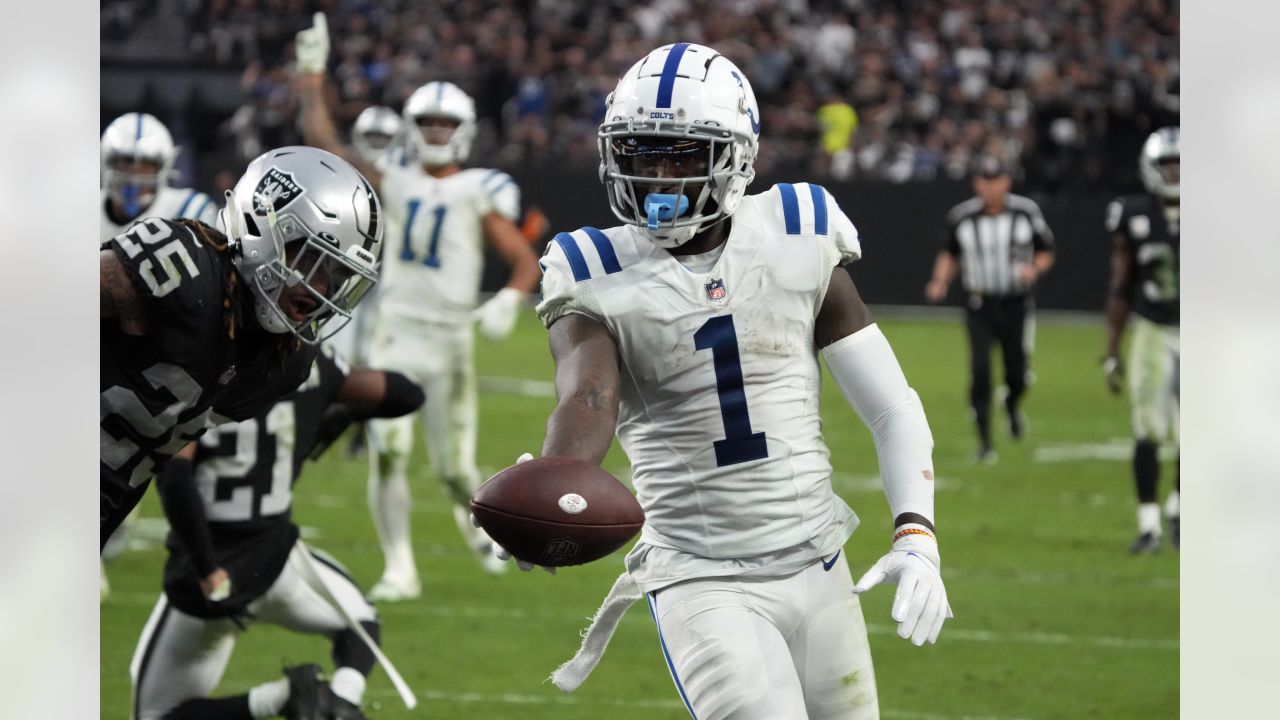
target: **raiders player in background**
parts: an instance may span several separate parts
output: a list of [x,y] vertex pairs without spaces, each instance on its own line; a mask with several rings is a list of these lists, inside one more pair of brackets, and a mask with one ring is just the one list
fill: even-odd
[[210,225],[214,224],[219,207],[211,197],[194,189],[169,187],[174,163],[179,152],[168,129],[155,116],[145,113],[133,112],[118,117],[108,125],[101,138],[102,189],[100,242],[105,242],[116,236],[141,217],[182,218],[195,219]]
[[[469,496],[483,480],[475,463],[478,428],[474,324],[486,339],[499,342],[513,330],[523,301],[537,288],[540,274],[537,257],[514,222],[519,218],[520,188],[504,171],[465,166],[476,131],[475,101],[453,82],[429,82],[415,90],[404,104],[402,142],[375,167],[341,143],[324,97],[329,38],[324,13],[315,13],[313,27],[298,34],[296,44],[301,127],[306,142],[343,156],[364,172],[379,191],[387,216],[387,261],[382,265],[375,325],[367,357],[372,365],[399,370],[423,385],[428,398],[420,414],[432,469],[452,500],[455,523],[467,546],[488,572],[502,572],[506,566],[494,556],[489,536],[469,522]],[[421,586],[413,552],[410,524],[409,465],[415,431],[413,417],[367,423],[370,455],[369,504],[384,554],[384,573],[368,595],[375,602],[405,601],[420,596]],[[491,299],[478,302],[486,245],[512,270],[508,282]]]
[[[292,489],[305,459],[320,454],[353,418],[405,416],[422,405],[423,391],[401,374],[361,368],[351,371],[326,348],[317,359],[306,382],[247,421],[219,426],[182,450],[166,464],[156,483],[172,526],[162,594],[140,638],[131,667],[136,720],[176,719],[229,720],[283,716],[297,718],[359,718],[366,678],[375,663],[372,652],[316,589],[303,564],[310,563],[319,579],[376,640],[380,630],[376,613],[339,563],[303,542],[291,517]],[[239,633],[255,619],[300,632],[322,634],[332,638],[335,669],[331,685],[324,685],[314,664],[287,669],[285,677],[232,697],[208,698],[225,670]]]
[[[1138,502],[1137,514],[1139,535],[1130,548],[1131,553],[1158,552],[1163,534],[1158,502],[1159,466],[1159,445],[1166,442],[1178,447],[1179,375],[1180,128],[1167,126],[1148,136],[1139,158],[1140,175],[1147,192],[1118,198],[1108,206],[1106,225],[1112,236],[1110,291],[1106,311],[1108,333],[1104,370],[1108,388],[1117,395],[1125,382],[1125,365],[1121,359],[1121,343],[1132,312],[1134,317],[1127,382],[1135,438],[1133,466]],[[1164,505],[1173,547],[1179,547],[1180,472]]]
[[270,151],[254,160],[228,196],[228,206],[219,217],[226,234],[197,221],[148,218],[104,244],[101,251],[100,430],[100,538],[103,543],[142,496],[150,480],[173,453],[221,419],[246,419],[275,399],[293,390],[307,377],[314,353],[312,346],[331,332],[333,318],[345,319],[375,279],[383,226],[378,199],[369,183],[344,160],[314,148],[294,147]]

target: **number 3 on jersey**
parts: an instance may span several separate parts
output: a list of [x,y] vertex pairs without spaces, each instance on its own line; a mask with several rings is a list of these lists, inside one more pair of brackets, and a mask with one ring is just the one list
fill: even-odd
[[740,357],[735,328],[731,314],[710,318],[694,335],[696,350],[711,349],[716,379],[717,391],[726,437],[713,443],[718,468],[768,457],[765,432],[752,432],[746,398]]
[[[421,261],[423,265],[433,268],[440,268],[440,262],[438,252],[438,246],[444,219],[448,208],[442,205],[435,207],[432,211],[434,221],[430,231],[425,256]],[[417,262],[417,254],[414,248],[414,236],[413,229],[422,204],[421,199],[415,198],[408,201],[408,211],[400,256],[401,260],[407,262]]]

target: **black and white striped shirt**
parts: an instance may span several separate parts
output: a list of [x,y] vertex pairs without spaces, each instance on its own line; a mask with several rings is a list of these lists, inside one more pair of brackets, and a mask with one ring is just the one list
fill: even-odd
[[1028,289],[1019,277],[1018,268],[1031,263],[1035,251],[1054,249],[1053,235],[1036,203],[1023,195],[1007,194],[1001,214],[991,215],[985,213],[983,201],[977,196],[959,204],[949,212],[944,242],[946,250],[960,261],[962,282],[967,293],[986,295],[1014,296],[1026,293]]

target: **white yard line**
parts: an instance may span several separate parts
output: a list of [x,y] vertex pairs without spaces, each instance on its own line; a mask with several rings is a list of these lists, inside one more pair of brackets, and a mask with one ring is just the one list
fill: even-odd
[[478,391],[487,393],[517,395],[527,397],[546,398],[555,398],[555,386],[553,381],[520,378],[489,376],[479,376],[477,380]]
[[[674,699],[660,700],[630,699],[587,699],[558,693],[543,695],[512,693],[497,693],[457,692],[429,689],[416,691],[420,700],[432,702],[445,702],[461,704],[527,705],[632,708],[654,709],[678,711],[680,716],[685,716],[683,703]],[[1024,718],[1009,718],[989,716],[945,715],[888,709],[881,709],[881,717],[903,720],[1028,720]],[[396,695],[390,689],[375,688],[368,691],[367,696],[395,705]]]
[[[1133,453],[1133,443],[1131,439],[1113,438],[1104,442],[1094,443],[1068,443],[1048,445],[1035,448],[1032,453],[1032,461],[1038,463],[1056,463],[1094,461],[1131,462]],[[1177,458],[1177,449],[1166,444],[1160,447],[1160,459],[1167,462]]]
[[[1006,644],[1010,643],[1092,647],[1118,649],[1179,651],[1179,640],[1077,635],[1061,633],[1033,632],[1003,632],[947,627],[944,631],[946,638],[959,641]],[[541,610],[532,612],[519,608],[467,606],[435,606],[423,603],[394,605],[394,612],[398,614],[424,615],[443,618],[496,619],[526,622],[564,618],[565,612]],[[113,593],[107,603],[154,604],[157,596],[141,593]],[[871,623],[867,625],[869,634],[883,635],[896,634],[896,626]],[[648,616],[637,612],[624,616],[623,623],[649,625],[652,621]],[[584,624],[590,619],[583,617]]]

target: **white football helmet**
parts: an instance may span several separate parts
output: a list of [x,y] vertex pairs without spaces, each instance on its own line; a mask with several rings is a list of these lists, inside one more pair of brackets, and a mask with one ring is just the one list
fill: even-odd
[[[474,100],[456,85],[450,82],[436,81],[421,86],[406,101],[403,112],[405,137],[409,149],[417,159],[429,167],[441,167],[465,161],[469,155],[476,132],[476,115]],[[445,143],[433,142],[418,124],[421,118],[443,118],[459,123]]]
[[[130,219],[138,217],[154,200],[159,189],[167,185],[178,150],[169,131],[155,116],[145,113],[132,112],[118,117],[108,125],[101,138],[101,160],[102,180],[114,205]],[[152,162],[158,167],[154,172],[140,172],[133,168],[116,167],[140,162]]]
[[401,116],[392,109],[384,106],[369,106],[357,117],[352,130],[352,144],[359,155],[365,160],[371,163],[377,162],[393,143],[400,132],[403,124]]
[[[285,147],[265,153],[251,162],[234,188],[226,193],[226,206],[220,213],[220,223],[234,248],[233,260],[242,278],[253,290],[256,319],[265,330],[278,334],[290,332],[308,344],[316,344],[334,335],[350,319],[352,310],[377,279],[384,223],[378,198],[369,182],[349,163],[325,151],[309,147]],[[306,290],[305,299],[298,300],[299,293],[291,293],[281,308],[284,292],[301,285]]]
[[1180,163],[1180,128],[1175,126],[1158,129],[1147,138],[1140,153],[1139,166],[1142,182],[1148,191],[1166,200],[1177,201],[1180,196],[1180,167],[1176,170],[1166,166]]
[[599,130],[600,172],[614,214],[623,222],[641,227],[656,244],[667,249],[682,245],[700,232],[734,213],[753,177],[760,129],[759,107],[748,79],[734,63],[710,47],[688,43],[679,43],[654,50],[628,70],[607,100],[605,119]]

